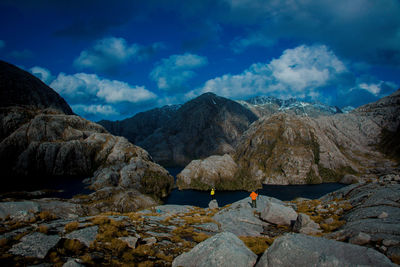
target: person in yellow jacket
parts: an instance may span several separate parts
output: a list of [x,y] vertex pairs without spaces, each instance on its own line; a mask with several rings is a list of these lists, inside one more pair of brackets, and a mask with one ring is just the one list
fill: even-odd
[[215,198],[215,190],[214,186],[211,190],[210,195],[211,195],[211,199],[214,200]]
[[252,208],[257,208],[256,200],[258,196],[258,194],[256,192],[252,191],[250,195],[250,196],[252,200]]

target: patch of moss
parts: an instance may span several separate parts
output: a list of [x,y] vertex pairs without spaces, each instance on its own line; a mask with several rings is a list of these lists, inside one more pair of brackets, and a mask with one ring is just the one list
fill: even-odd
[[318,184],[320,183],[320,179],[315,173],[313,169],[310,169],[305,180],[307,184]]
[[257,255],[259,255],[263,254],[268,247],[273,243],[274,239],[274,238],[260,236],[256,237],[250,236],[242,236],[238,238],[240,238],[250,250]]
[[160,198],[167,196],[170,191],[172,190],[173,184],[174,182],[172,177],[165,175],[161,175],[160,173],[152,171],[148,169],[146,169],[144,175],[140,181],[140,183],[142,187],[141,192],[143,193],[152,195],[159,199]]

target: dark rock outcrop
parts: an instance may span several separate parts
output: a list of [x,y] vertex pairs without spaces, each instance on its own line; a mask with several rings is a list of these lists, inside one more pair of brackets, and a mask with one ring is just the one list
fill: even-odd
[[164,165],[177,165],[184,166],[192,160],[206,157],[212,155],[221,155],[233,152],[238,139],[249,126],[258,117],[238,103],[211,93],[206,93],[184,104],[168,122],[165,126],[157,130],[143,141],[138,143],[138,145],[149,151],[155,161]]
[[64,99],[57,94],[54,90],[49,87],[36,77],[25,71],[20,69],[13,65],[0,60],[0,108],[15,106],[27,106],[39,109],[44,109],[49,108],[59,110],[66,114],[72,115],[73,113],[71,109]]

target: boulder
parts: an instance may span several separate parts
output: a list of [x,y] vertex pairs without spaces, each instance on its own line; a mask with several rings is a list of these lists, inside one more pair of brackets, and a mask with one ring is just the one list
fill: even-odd
[[211,209],[218,208],[218,204],[217,200],[213,199],[215,200],[210,201],[208,205],[209,208]]
[[266,266],[270,267],[277,266],[293,266],[294,262],[298,266],[385,266],[396,266],[384,255],[373,249],[341,242],[318,237],[309,236],[301,234],[287,234],[276,239],[270,248],[265,251],[256,266],[259,267]]
[[368,244],[371,240],[371,236],[365,233],[361,232],[356,235],[352,237],[349,239],[349,243],[359,245],[363,245]]
[[228,232],[224,232],[215,235],[195,246],[191,251],[182,254],[174,259],[172,266],[202,266],[206,267],[217,266],[225,266],[229,267],[234,266],[252,266],[256,263],[257,257],[240,239],[233,234]]
[[65,263],[64,263],[62,267],[83,267],[86,265],[81,264],[79,259],[70,259]]
[[54,247],[58,243],[61,238],[57,235],[47,235],[40,233],[36,232],[23,237],[22,237],[19,243],[13,245],[9,252],[15,255],[19,255],[27,257],[32,257],[42,259],[47,255],[48,251]]
[[308,234],[314,234],[322,232],[322,230],[320,230],[320,226],[312,220],[310,218],[308,215],[301,213],[299,213],[295,223],[294,222],[293,230],[294,232]]
[[78,230],[74,231],[66,235],[65,238],[70,239],[76,239],[80,241],[82,243],[89,247],[91,243],[95,241],[98,231],[98,226],[90,226],[92,227],[88,227]]
[[293,210],[293,208],[272,202],[268,202],[264,209],[262,210],[261,215],[261,219],[265,221],[273,224],[280,225],[291,226],[292,222],[296,221],[297,217],[297,213]]
[[339,182],[339,183],[346,184],[354,184],[359,182],[359,177],[355,176],[356,175],[346,174]]

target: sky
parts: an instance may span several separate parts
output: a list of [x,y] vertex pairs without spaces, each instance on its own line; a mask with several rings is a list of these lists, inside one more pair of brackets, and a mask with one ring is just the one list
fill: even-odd
[[0,8],[0,59],[16,65],[32,73],[59,93],[70,105],[75,113],[93,121],[102,119],[119,120],[129,117],[139,112],[166,105],[183,103],[205,92],[213,92],[218,95],[237,100],[243,100],[260,95],[273,96],[285,99],[293,97],[303,100],[320,102],[340,107],[351,106],[356,107],[376,100],[391,93],[400,88],[400,0],[208,0],[162,1],[88,0],[84,1],[66,0],[1,0]]

